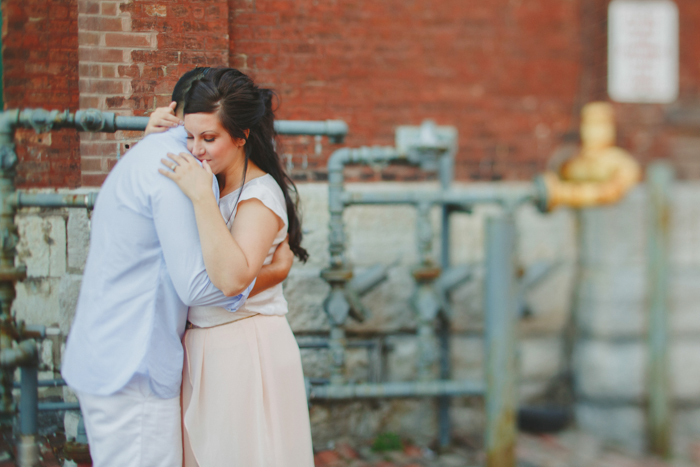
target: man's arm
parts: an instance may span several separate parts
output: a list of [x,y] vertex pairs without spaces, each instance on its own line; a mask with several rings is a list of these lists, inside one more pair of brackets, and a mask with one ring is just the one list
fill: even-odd
[[260,272],[257,277],[254,287],[250,293],[250,298],[265,290],[277,285],[286,279],[292,266],[294,256],[288,244],[288,237],[283,242],[279,244],[273,256],[271,263],[262,267]]
[[155,185],[151,201],[153,217],[156,230],[162,249],[166,267],[175,289],[182,302],[189,306],[218,306],[235,312],[246,300],[255,282],[251,283],[242,294],[232,297],[227,297],[212,284],[206,272],[192,203],[176,184],[156,172]]

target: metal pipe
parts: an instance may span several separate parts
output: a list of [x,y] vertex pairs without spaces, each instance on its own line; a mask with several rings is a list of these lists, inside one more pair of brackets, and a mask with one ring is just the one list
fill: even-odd
[[342,193],[341,198],[342,203],[347,206],[354,205],[416,204],[425,203],[436,205],[499,204],[505,206],[515,206],[536,200],[539,195],[534,185],[529,185],[518,188],[507,187],[503,186],[473,188],[468,190],[430,191],[382,192],[369,192],[349,191]]
[[329,399],[383,398],[402,397],[425,397],[445,395],[457,396],[462,395],[481,395],[485,392],[483,382],[470,380],[456,381],[436,380],[432,381],[408,382],[396,382],[376,384],[359,384],[312,386],[310,396],[310,400]]
[[312,121],[293,121],[277,120],[275,123],[275,129],[278,134],[283,135],[298,135],[321,136],[328,136],[331,141],[335,143],[342,143],[348,132],[348,126],[344,121],[340,120]]
[[648,418],[650,450],[661,458],[671,456],[671,431],[672,405],[669,381],[668,335],[669,331],[668,314],[669,292],[669,254],[670,220],[671,212],[669,194],[674,176],[673,169],[666,163],[654,163],[647,170],[650,194],[650,215],[648,248],[649,300],[649,352],[650,356]]
[[72,192],[64,193],[28,193],[20,190],[15,192],[14,196],[9,197],[8,202],[12,204],[15,208],[36,207],[49,207],[53,208],[66,207],[75,207],[93,209],[100,191],[93,191],[85,193],[76,193]]
[[[49,380],[38,380],[38,386],[41,387],[57,387],[66,386],[66,384],[65,380],[61,379],[51,379]],[[15,382],[17,383],[14,383],[14,388],[19,388],[21,387],[20,383]]]
[[487,467],[515,467],[515,455],[516,429],[515,424],[517,399],[516,392],[516,336],[515,321],[517,310],[515,275],[515,225],[512,213],[508,213],[498,216],[488,217],[486,224],[486,266],[484,282],[484,292],[486,375],[486,416],[487,420],[485,444],[487,453]]
[[[24,109],[19,114],[17,124],[22,127],[35,129],[39,133],[45,132],[55,129],[71,127],[79,131],[102,132],[114,132],[119,130],[132,131],[144,131],[150,117],[134,116],[121,116],[111,112],[106,112],[95,109],[89,109],[79,110],[74,113],[67,111],[50,111],[43,109]],[[327,136],[335,143],[341,143],[348,132],[348,126],[344,121],[338,120],[314,121],[297,121],[277,120],[275,124],[275,129],[279,135],[294,135]]]
[[38,397],[38,372],[35,361],[33,366],[26,366],[21,368],[21,392],[22,396],[20,402],[20,434],[17,447],[18,457],[18,465],[21,467],[32,467],[38,464],[39,456],[39,450],[36,437],[38,429],[37,413]]
[[43,402],[38,404],[38,411],[57,411],[76,410],[80,410],[80,406],[78,402]]

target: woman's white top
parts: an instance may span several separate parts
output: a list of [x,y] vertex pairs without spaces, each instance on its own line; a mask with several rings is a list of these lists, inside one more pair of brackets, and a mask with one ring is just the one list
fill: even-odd
[[[264,265],[270,264],[274,253],[279,244],[286,238],[288,226],[288,220],[285,200],[282,190],[271,175],[267,174],[245,183],[239,201],[238,196],[240,189],[221,197],[219,205],[221,213],[231,231],[237,210],[237,202],[253,199],[258,199],[284,222],[284,226],[279,230],[264,261]],[[193,307],[189,309],[188,320],[197,327],[210,327],[228,323],[257,314],[272,315],[285,315],[288,310],[286,299],[284,298],[282,284],[280,283],[250,298],[234,313],[220,307]]]

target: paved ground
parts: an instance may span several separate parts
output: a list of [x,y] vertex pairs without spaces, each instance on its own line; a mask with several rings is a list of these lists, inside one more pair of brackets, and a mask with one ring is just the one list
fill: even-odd
[[[579,431],[568,431],[558,435],[535,436],[526,434],[520,434],[517,449],[519,467],[700,467],[700,448],[697,459],[693,461],[679,461],[666,462],[648,457],[641,457],[607,446],[599,439]],[[476,448],[454,447],[438,455],[430,449],[416,446],[404,446],[403,451],[393,451],[380,454],[372,452],[369,446],[355,445],[346,441],[336,443],[335,448],[319,452],[315,456],[316,467],[473,467],[485,465],[483,452]],[[62,454],[63,438],[59,433],[48,437],[41,437],[41,467],[57,467],[62,465],[63,458]],[[0,443],[0,467],[9,467],[15,465],[11,434],[4,429]]]
[[[665,462],[649,457],[641,457],[607,446],[600,440],[590,435],[575,431],[568,431],[558,435],[535,436],[526,434],[520,434],[517,449],[518,467],[687,467],[700,466],[700,455],[696,462],[682,461]],[[346,442],[336,443],[335,449],[316,453],[316,467],[462,467],[481,466],[485,465],[483,452],[473,448],[452,448],[439,455],[428,449],[415,446],[406,446],[402,452],[390,452],[382,454],[373,453],[369,447],[352,445]]]

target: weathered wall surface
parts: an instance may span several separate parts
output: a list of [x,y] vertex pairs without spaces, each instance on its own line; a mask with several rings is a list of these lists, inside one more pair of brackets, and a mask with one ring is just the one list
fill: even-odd
[[[647,225],[648,219],[646,191],[638,189],[618,206],[587,210],[581,217],[581,282],[575,309],[578,337],[574,358],[577,380],[577,414],[580,425],[587,429],[641,450],[644,446],[646,434],[645,403],[649,394],[646,382],[649,369],[647,304],[649,288],[646,275]],[[672,426],[676,451],[687,453],[691,442],[700,438],[700,315],[699,311],[700,255],[700,192],[695,184],[677,184],[672,191],[670,274],[670,343],[668,368],[675,409]]]
[[[566,209],[544,216],[525,206],[518,211],[519,255],[523,267],[542,261],[560,262],[559,270],[526,295],[533,315],[520,321],[520,397],[524,403],[550,400],[565,364],[563,334],[573,306],[577,331],[573,359],[575,373],[576,413],[580,426],[606,438],[642,450],[644,445],[647,351],[645,246],[646,192],[640,187],[618,206],[588,210],[579,217]],[[350,338],[381,338],[387,351],[383,359],[372,358],[365,350],[355,349],[348,351],[347,379],[357,381],[380,377],[391,382],[415,378],[416,343],[413,334],[416,324],[408,303],[413,285],[408,268],[417,261],[412,207],[354,207],[347,211],[348,257],[359,269],[377,263],[392,264],[388,280],[364,298],[364,302],[373,312],[366,324],[348,323]],[[13,308],[20,319],[51,326],[52,335],[43,345],[44,378],[53,377],[51,370],[59,367],[61,343],[69,329],[76,302],[88,244],[89,218],[84,210],[23,211],[18,217],[22,240],[18,255],[28,266],[29,278],[17,287],[18,297]],[[669,366],[675,403],[674,434],[675,450],[683,455],[700,436],[700,320],[697,309],[700,274],[700,185],[680,182],[673,190],[671,313],[672,335]],[[453,295],[452,357],[454,377],[480,377],[483,365],[481,287],[484,218],[497,208],[485,206],[468,215],[455,215],[452,230],[453,262],[474,264],[477,278]],[[300,342],[320,339],[329,329],[321,304],[329,288],[318,273],[327,264],[327,185],[303,183],[300,187],[304,208],[305,244],[313,256],[306,265],[296,264],[284,286],[290,306],[289,320]],[[433,400],[360,403],[314,404],[311,410],[315,442],[318,448],[346,435],[364,439],[383,431],[395,431],[422,443],[435,438],[437,427]],[[455,399],[452,413],[457,437],[477,439],[484,423],[480,401],[472,399]],[[325,350],[302,350],[306,377],[327,378],[328,362]],[[426,183],[373,183],[354,186],[362,190],[419,190],[431,188]],[[580,289],[575,294],[576,259],[581,251]]]
[[[426,118],[458,127],[461,137],[455,175],[462,180],[527,179],[544,168],[553,151],[563,142],[577,138],[578,113],[584,102],[606,99],[607,0],[553,0],[470,2],[451,0],[441,2],[388,0],[378,4],[369,0],[318,3],[310,0],[181,0],[9,0],[3,3],[3,47],[6,107],[41,106],[60,109],[95,108],[140,116],[167,102],[174,83],[182,72],[197,65],[240,67],[280,95],[280,119],[345,119],[350,125],[350,145],[391,144],[395,125],[416,124]],[[669,106],[617,104],[620,143],[644,163],[664,153],[679,167],[681,178],[700,178],[700,166],[694,156],[700,147],[698,55],[700,36],[696,25],[700,10],[696,0],[676,0],[680,13],[680,101]],[[66,130],[41,139],[23,132],[19,183],[28,186],[99,186],[117,159],[140,135],[133,133],[82,135]],[[283,150],[298,180],[323,180],[330,145],[316,153],[313,138],[292,138],[284,141]],[[405,167],[393,167],[384,171],[358,170],[348,174],[358,180],[412,180],[423,176]]]
[[[366,207],[349,209],[346,219],[349,242],[348,256],[359,269],[377,263],[392,264],[388,280],[363,299],[373,316],[363,324],[349,323],[348,331],[351,338],[380,338],[388,351],[379,361],[370,358],[366,350],[352,348],[348,353],[347,379],[357,381],[378,378],[390,381],[415,380],[416,342],[414,336],[415,320],[408,303],[413,287],[409,269],[417,260],[414,225],[416,212],[410,207]],[[85,210],[35,210],[23,211],[18,217],[21,239],[18,256],[27,265],[29,278],[17,286],[18,296],[13,308],[19,319],[51,326],[53,336],[44,352],[45,377],[54,377],[50,370],[59,368],[61,343],[69,330],[76,303],[89,240],[89,219]],[[521,396],[525,401],[541,396],[550,382],[562,369],[562,329],[568,316],[575,254],[572,215],[564,210],[544,217],[529,206],[518,211],[520,257],[524,266],[543,260],[562,263],[554,275],[527,295],[534,315],[522,322],[520,354],[522,372]],[[318,274],[327,264],[327,186],[323,184],[302,184],[300,188],[304,208],[305,244],[312,256],[307,265],[295,265],[285,285],[285,292],[290,304],[289,320],[300,342],[318,339],[328,332],[327,322],[321,304],[329,288]],[[382,431],[395,431],[421,442],[428,442],[436,436],[436,415],[433,400],[378,403],[360,403],[314,404],[311,410],[315,442],[319,448],[342,436],[370,438]],[[476,279],[455,292],[452,355],[455,376],[480,378],[483,360],[481,295],[483,220],[496,207],[485,207],[470,215],[455,215],[453,229],[454,262],[474,264]],[[478,401],[457,399],[453,413],[458,436],[478,436],[483,422]],[[307,349],[302,351],[306,376],[321,378],[328,377],[327,351]],[[362,190],[420,190],[432,187],[422,183],[408,184],[360,184]]]
[[[69,109],[75,112],[79,107],[78,67],[77,0],[9,0],[2,3],[2,40],[4,103],[6,108],[45,107],[51,109]],[[66,129],[38,136],[33,130],[18,130],[16,137],[18,147],[17,152],[20,162],[18,169],[17,183],[21,186],[44,187],[50,186],[75,187],[80,185],[80,156],[78,134],[74,130]]]

